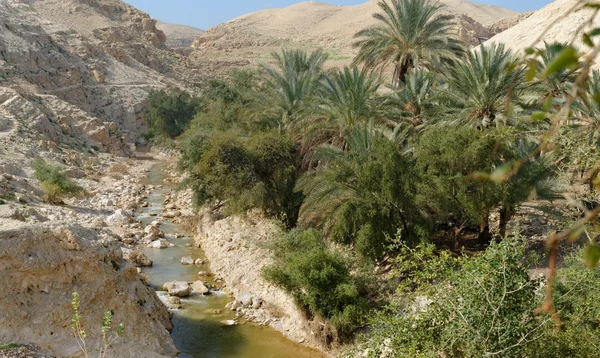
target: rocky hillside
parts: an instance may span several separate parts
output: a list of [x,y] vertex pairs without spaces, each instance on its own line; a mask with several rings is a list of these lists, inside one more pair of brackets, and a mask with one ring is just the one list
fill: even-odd
[[[188,63],[192,66],[206,68],[217,71],[231,67],[267,60],[271,52],[283,46],[310,47],[323,47],[331,53],[330,65],[334,66],[347,64],[355,54],[352,48],[353,35],[360,30],[377,22],[372,15],[380,10],[377,4],[379,0],[371,0],[363,4],[355,6],[337,6],[313,1],[300,3],[283,9],[269,9],[248,14],[212,28],[196,40],[192,46],[196,49],[189,56]],[[480,38],[488,38],[495,34],[488,28],[499,20],[516,16],[517,12],[499,7],[460,0],[441,0],[447,12],[457,17],[457,35],[466,42],[472,45],[479,44]]]
[[163,32],[167,38],[165,45],[170,48],[176,49],[181,48],[187,48],[191,46],[195,39],[205,33],[205,31],[192,27],[188,26],[164,23],[159,21],[156,25],[156,28]]
[[[550,28],[544,38],[545,42],[570,42],[574,37],[578,30],[583,26],[583,30],[600,26],[600,19],[597,15],[591,27],[586,23],[593,14],[593,9],[583,9],[566,15],[569,10],[579,2],[578,0],[556,0],[543,8],[535,12],[514,26],[493,37],[490,42],[504,43],[508,47],[518,51],[522,50],[533,45],[538,46],[542,44],[536,42],[542,32],[547,28]],[[581,40],[575,43],[581,45]]]
[[142,127],[142,110],[148,92],[153,89],[179,85],[177,80],[187,76],[178,56],[164,47],[166,36],[148,15],[118,0],[2,0],[0,6],[0,79],[0,137],[16,129],[21,136],[38,139],[43,138],[69,145],[74,140],[98,149],[118,153],[126,149],[125,142],[133,142]]

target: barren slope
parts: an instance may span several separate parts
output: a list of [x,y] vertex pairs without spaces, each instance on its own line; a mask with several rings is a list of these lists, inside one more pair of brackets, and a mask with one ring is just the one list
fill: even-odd
[[[310,48],[323,47],[331,53],[334,65],[347,64],[354,54],[352,47],[354,33],[377,22],[371,15],[380,11],[377,0],[371,0],[363,4],[354,6],[339,6],[316,2],[306,2],[279,9],[269,9],[248,14],[212,28],[194,42],[195,51],[189,56],[189,63],[194,66],[203,67],[207,66],[214,70],[266,60],[271,52],[283,46],[306,47]],[[446,7],[445,11],[457,17],[457,35],[472,46],[479,43],[478,37],[489,38],[494,34],[486,27],[499,20],[517,15],[517,12],[499,7],[474,3],[463,0],[441,0]]]
[[[520,51],[533,45],[538,46],[542,44],[536,42],[542,31],[549,27],[548,33],[543,37],[546,42],[570,42],[574,37],[579,28],[587,22],[593,13],[592,9],[581,10],[565,16],[569,9],[576,5],[579,0],[558,0],[535,12],[530,16],[517,24],[489,40],[491,42],[503,43],[510,48]],[[600,18],[596,17],[593,23],[593,27],[600,26]],[[576,44],[581,45],[581,41],[576,41]],[[590,28],[587,26],[583,26],[584,30]]]
[[174,24],[170,24],[159,21],[156,25],[156,28],[164,32],[167,38],[166,45],[170,48],[185,48],[190,47],[196,38],[202,35],[206,31],[188,26]]
[[[166,49],[163,44],[166,40],[164,33],[156,28],[156,22],[146,14],[118,0],[0,0],[0,71],[0,98],[0,110],[4,123],[0,123],[0,136],[19,126],[18,135],[26,135],[24,129],[30,129],[29,137],[55,141],[60,145],[91,136],[96,137],[86,145],[116,153],[123,152],[126,142],[133,142],[143,125],[142,112],[148,92],[153,89],[179,85],[181,79],[190,77],[177,54]],[[30,115],[34,107],[38,114]],[[48,133],[59,133],[48,137]]]

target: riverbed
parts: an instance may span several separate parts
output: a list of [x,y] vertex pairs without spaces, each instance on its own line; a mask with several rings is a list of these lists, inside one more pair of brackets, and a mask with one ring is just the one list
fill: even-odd
[[[323,354],[289,340],[282,334],[269,327],[263,327],[237,319],[242,324],[230,326],[222,322],[236,319],[235,313],[225,308],[225,305],[233,299],[222,290],[215,290],[206,296],[197,294],[182,299],[182,309],[171,310],[173,314],[172,321],[174,325],[172,337],[183,358],[240,358],[244,357],[271,358],[296,358],[319,357]],[[180,235],[167,239],[175,246],[165,249],[157,249],[143,248],[142,250],[154,263],[153,267],[144,269],[143,273],[149,278],[149,284],[158,289],[167,281],[194,281],[201,280],[214,287],[220,287],[222,283],[211,281],[215,278],[210,273],[210,265],[202,250],[193,246],[193,239],[180,233],[178,225],[164,219],[160,228],[165,234]],[[162,170],[167,167],[167,163],[160,163],[153,166],[143,184],[157,186],[147,199],[149,206],[140,210],[138,218],[146,225],[160,217],[164,198],[171,188],[164,183]],[[191,256],[195,259],[201,258],[206,262],[201,266],[184,266],[179,262],[183,256]],[[198,277],[199,270],[208,272],[209,276]]]

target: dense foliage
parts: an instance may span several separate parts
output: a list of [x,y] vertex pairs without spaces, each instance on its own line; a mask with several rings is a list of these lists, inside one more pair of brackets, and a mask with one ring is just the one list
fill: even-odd
[[173,138],[183,133],[198,109],[199,103],[187,92],[177,89],[170,89],[151,92],[148,98],[147,109],[144,116],[148,129],[145,135],[148,138],[158,137]]
[[[585,271],[569,260],[553,292],[555,305],[564,320],[564,331],[554,336],[553,306],[543,301],[543,282],[530,278],[527,248],[522,241],[513,238],[521,232],[512,219],[538,203],[537,199],[554,199],[558,181],[586,178],[585,197],[572,220],[585,219],[571,232],[556,234],[563,238],[595,235],[592,211],[597,205],[600,101],[600,72],[590,70],[591,62],[570,45],[548,44],[523,56],[500,45],[483,45],[469,52],[453,35],[453,20],[437,2],[426,0],[380,1],[376,24],[356,34],[358,54],[350,68],[326,69],[327,51],[288,49],[273,54],[271,62],[256,69],[234,70],[227,79],[211,80],[198,99],[178,90],[151,93],[146,118],[150,135],[176,137],[181,151],[179,166],[198,206],[207,205],[224,215],[241,214],[253,208],[282,223],[285,232],[271,246],[275,264],[264,271],[265,277],[291,294],[308,318],[328,322],[321,335],[348,339],[364,325],[373,308],[385,306],[370,327],[362,346],[373,356],[437,357],[522,356],[591,356],[598,345],[592,333],[597,327],[598,310],[590,292],[597,288],[596,271]],[[585,256],[592,266],[600,260],[600,247],[591,242]],[[533,314],[538,305],[544,307],[544,314]],[[454,252],[444,251],[451,241]]]

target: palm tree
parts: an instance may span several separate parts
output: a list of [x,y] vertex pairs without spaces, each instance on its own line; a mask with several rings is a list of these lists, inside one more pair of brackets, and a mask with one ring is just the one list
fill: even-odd
[[464,49],[461,43],[452,35],[453,27],[452,16],[439,14],[443,6],[428,0],[382,0],[378,4],[382,11],[373,16],[380,24],[362,30],[355,35],[357,41],[353,44],[359,51],[353,64],[364,64],[367,68],[382,70],[390,65],[394,65],[393,85],[398,85],[405,81],[407,73],[413,68],[421,66],[432,70],[438,67],[440,63],[452,63],[462,56]]
[[493,44],[488,46],[480,46],[478,50],[469,52],[465,61],[457,64],[450,69],[449,84],[449,94],[461,103],[469,112],[468,119],[484,127],[491,125],[499,114],[503,112],[503,108],[509,108],[512,103],[520,98],[523,88],[523,70],[518,65],[518,60],[510,50],[506,50],[503,44]]
[[344,136],[347,130],[352,128],[357,124],[364,123],[373,117],[374,113],[372,99],[379,87],[377,76],[364,69],[360,70],[356,67],[350,68],[346,66],[343,70],[335,72],[325,78],[320,94],[319,116],[309,116],[298,122],[298,128],[302,133],[304,145],[310,148],[323,143],[327,142],[344,148],[345,144]]
[[423,216],[414,203],[416,181],[413,166],[406,158],[399,153],[395,146],[369,123],[368,125],[357,125],[346,130],[347,151],[331,145],[318,147],[314,154],[320,165],[316,169],[305,174],[298,183],[297,188],[305,194],[305,200],[301,208],[300,215],[303,222],[323,227],[327,236],[336,241],[353,245],[361,256],[373,259],[381,259],[387,247],[389,237],[394,237],[400,227],[403,240],[414,240],[419,238],[417,226],[423,225]]
[[284,49],[281,54],[277,53],[272,54],[276,64],[275,67],[264,65],[265,80],[272,93],[262,101],[264,107],[269,111],[274,112],[280,117],[279,121],[281,126],[287,126],[293,121],[295,114],[296,116],[318,91],[324,76],[323,65],[327,58],[327,54],[320,49],[308,54],[304,51],[300,50],[286,50]]
[[414,138],[415,135],[419,133],[430,123],[432,119],[437,118],[437,112],[442,108],[442,104],[438,100],[440,98],[436,73],[419,68],[409,71],[404,82],[389,95],[387,96],[384,106],[388,112],[399,111],[398,116],[398,121],[389,121],[388,124],[392,126],[393,132],[393,139],[400,144],[405,145],[409,138]]
[[570,87],[574,79],[574,71],[566,69],[562,71],[557,71],[552,73],[548,76],[544,75],[548,67],[556,58],[560,52],[566,45],[566,44],[557,43],[551,44],[544,42],[544,47],[541,51],[541,54],[536,66],[537,71],[536,78],[536,85],[541,92],[541,96],[544,101],[547,97],[556,98],[565,98]]

